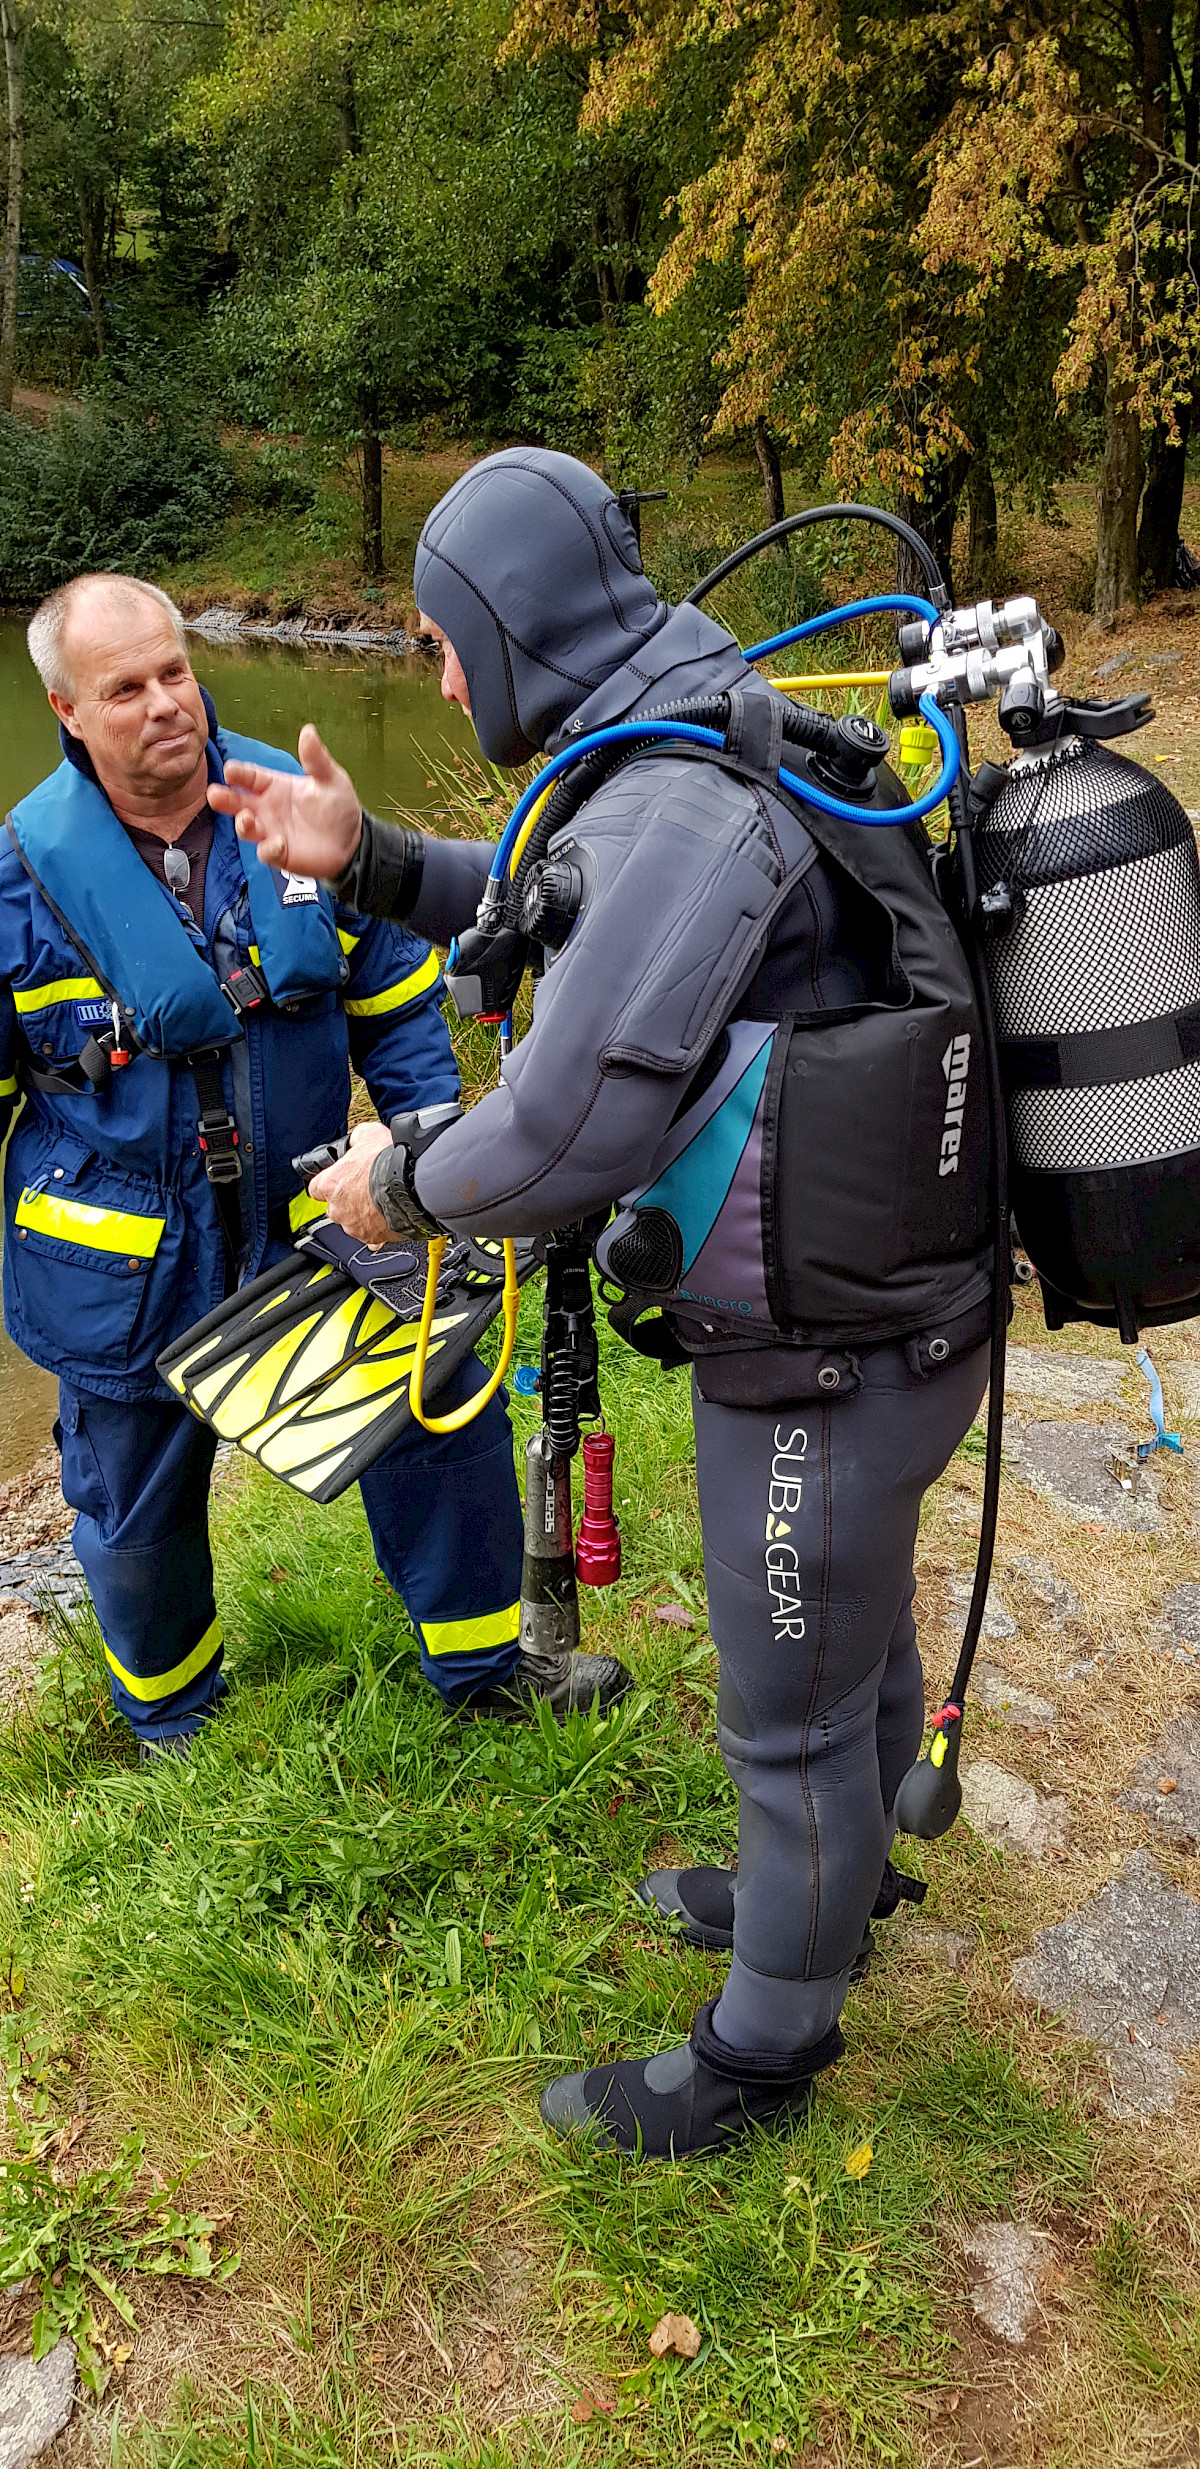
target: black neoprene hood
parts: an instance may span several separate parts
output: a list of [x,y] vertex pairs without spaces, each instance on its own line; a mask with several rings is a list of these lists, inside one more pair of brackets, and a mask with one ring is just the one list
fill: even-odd
[[644,574],[632,523],[607,484],[575,458],[547,450],[519,447],[486,458],[457,481],[429,515],[418,543],[414,577],[417,608],[445,631],[467,678],[475,729],[485,758],[512,766],[543,750],[573,710],[631,658],[665,622],[668,612]]

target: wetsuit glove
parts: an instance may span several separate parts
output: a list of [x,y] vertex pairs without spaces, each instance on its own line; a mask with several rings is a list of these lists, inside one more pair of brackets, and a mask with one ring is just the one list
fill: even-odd
[[457,1100],[396,1116],[390,1124],[393,1148],[379,1151],[372,1161],[367,1182],[371,1201],[393,1234],[415,1236],[422,1240],[445,1233],[445,1229],[423,1206],[416,1191],[415,1172],[418,1160],[442,1131],[461,1118],[462,1109]]

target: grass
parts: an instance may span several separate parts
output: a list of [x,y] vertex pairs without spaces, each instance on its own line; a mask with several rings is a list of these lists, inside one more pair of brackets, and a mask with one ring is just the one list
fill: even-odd
[[[956,2225],[997,2214],[1045,2221],[1079,2257],[1072,2327],[1139,2460],[1140,2433],[1197,2404],[1195,2297],[1167,2240],[1114,2214],[1100,2139],[1065,2053],[961,1980],[887,1958],[847,2014],[848,2057],[822,2085],[808,2126],[687,2168],[642,2167],[549,2142],[536,2120],[538,2088],[564,2066],[681,2037],[721,1967],[651,1930],[631,1888],[647,1863],[674,1845],[719,1860],[733,1842],[733,1796],[710,1745],[714,1683],[691,1481],[686,1389],[606,1341],[602,1384],[616,1430],[626,1576],[588,1609],[588,1633],[624,1651],[642,1685],[614,1718],[464,1733],[423,1685],[401,1608],[376,1573],[356,1493],[320,1512],[240,1464],[217,1487],[214,1522],[232,1693],[192,1762],[139,1769],[112,1714],[95,1625],[86,1616],[60,1626],[40,1694],[0,1735],[0,1948],[13,2148],[46,2150],[66,2119],[83,2123],[60,2175],[111,2170],[129,2133],[144,2138],[146,2161],[119,2180],[138,2219],[177,2181],[179,2213],[226,2223],[210,2252],[243,2257],[217,2296],[140,2273],[105,2212],[108,2263],[88,2247],[88,2204],[76,2203],[78,2261],[102,2268],[137,2329],[92,2285],[97,2351],[110,2361],[104,2406],[89,2407],[69,2458],[146,2469],[441,2462],[499,2469],[534,2463],[926,2462],[932,2408],[963,2379]],[[961,1830],[927,1860],[942,1907],[1003,1905],[1004,1862]],[[665,2310],[689,2314],[703,2335],[696,2360],[652,2358],[647,2335]],[[1095,2414],[1061,2430],[1063,2462],[1097,2460]],[[692,1630],[653,1620],[666,1599],[699,1607]],[[521,1354],[535,1352],[537,1293],[525,1295]],[[0,2257],[15,2198],[0,2179]]]
[[[455,2469],[721,2468],[732,2460],[832,2469],[986,2462],[989,2469],[1150,2469],[1200,2424],[1200,2167],[1185,2129],[1115,2127],[1085,2052],[1012,1999],[1007,1968],[1038,1928],[1078,1903],[1143,1834],[1112,1793],[1186,1683],[1152,1658],[1153,1601],[1191,1569],[1183,1468],[1160,1470],[1180,1514],[1163,1538],[1095,1538],[1007,1482],[1000,1553],[1048,1553],[1079,1590],[1090,1629],[1128,1663],[1079,1693],[1050,1743],[976,1713],[973,1745],[1072,1797],[1072,1852],[1061,1868],[1028,1869],[959,1828],[938,1847],[904,1847],[932,1887],[922,1918],[968,1930],[977,1951],[961,1978],[900,1921],[846,2017],[847,2050],[802,2129],[678,2171],[586,2155],[547,2140],[536,2117],[538,2089],[563,2067],[680,2039],[722,1967],[654,1930],[632,1890],[647,1864],[729,1856],[734,1798],[712,1748],[716,1664],[706,1630],[686,1385],[631,1356],[604,1333],[603,1372],[627,1562],[621,1585],[585,1603],[589,1641],[622,1653],[640,1688],[611,1721],[463,1733],[424,1686],[402,1610],[375,1570],[357,1494],[317,1511],[238,1460],[214,1493],[214,1534],[232,1694],[191,1764],[136,1768],[89,1616],[58,1624],[37,1695],[0,1729],[0,2020],[9,2084],[0,2258],[19,2261],[31,2187],[66,2257],[59,2286],[86,2296],[97,2387],[60,2456],[113,2469],[317,2469],[445,2462]],[[338,596],[353,577],[353,497],[336,474],[323,487],[332,543],[326,564],[297,522],[246,512],[187,583],[193,598]],[[1044,2337],[1010,2361],[983,2342],[962,2302],[961,2227],[999,2215],[1047,2225],[1060,2263]],[[917,1568],[935,1689],[953,1658],[939,1589],[971,1557],[981,1475],[979,1435],[971,1434],[926,1508]],[[455,458],[397,459],[389,480],[394,576]],[[707,465],[683,555],[757,519],[747,475]],[[1057,1647],[1035,1605],[1026,1605],[1005,1666],[1036,1689]],[[648,2333],[666,2311],[689,2314],[702,2334],[695,2360],[650,2355]],[[495,1049],[478,1029],[461,1038],[465,1084],[487,1085]],[[200,2266],[240,2260],[218,2291],[187,2275],[189,2223]],[[537,1356],[537,1290],[524,1296],[520,1355]],[[24,2306],[55,2303],[48,2245]],[[142,2246],[170,2211],[169,2272]],[[1021,1298],[1015,1336],[1046,1343],[1030,1298]],[[1112,1352],[1107,1334],[1073,1330],[1060,1348]],[[667,1601],[689,1608],[691,1629],[655,1620]],[[515,1404],[518,1463],[535,1409]],[[1168,1377],[1178,1331],[1154,1344]],[[472,827],[491,812],[481,776]]]

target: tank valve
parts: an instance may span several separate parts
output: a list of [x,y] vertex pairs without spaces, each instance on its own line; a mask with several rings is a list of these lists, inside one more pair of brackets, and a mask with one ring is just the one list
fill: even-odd
[[609,1433],[588,1434],[582,1441],[584,1472],[584,1507],[576,1546],[576,1566],[579,1583],[598,1588],[613,1584],[621,1575],[621,1544],[619,1523],[612,1509],[615,1442]]

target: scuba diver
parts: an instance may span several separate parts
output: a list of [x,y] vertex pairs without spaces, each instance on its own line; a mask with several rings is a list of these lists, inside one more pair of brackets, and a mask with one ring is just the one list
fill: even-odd
[[[687,2043],[562,2076],[543,2094],[543,2117],[628,2151],[679,2157],[806,2107],[815,2077],[842,2053],[839,2014],[873,1913],[896,1907],[893,1800],[923,1735],[924,1699],[912,1606],[919,1505],[974,1419],[987,1379],[991,1279],[987,1117],[970,972],[914,827],[864,830],[781,792],[778,781],[782,697],[748,668],[733,637],[692,605],[664,606],[644,573],[630,513],[588,467],[554,452],[518,448],[489,457],[456,482],[425,522],[414,571],[420,621],[443,650],[443,693],[469,711],[485,758],[509,767],[682,697],[729,691],[734,712],[723,753],[644,745],[605,773],[549,847],[566,916],[548,946],[530,1031],[502,1065],[500,1085],[448,1128],[370,1127],[313,1185],[333,1220],[364,1241],[447,1228],[516,1236],[622,1212],[597,1245],[601,1269],[629,1291],[615,1324],[663,1362],[690,1362],[710,1626],[719,1657],[718,1745],[740,1802],[738,1868],[655,1872],[639,1891],[695,1943],[732,1950],[724,1991],[697,2014]],[[233,762],[209,797],[267,862],[320,875],[357,911],[399,918],[437,943],[470,936],[493,851],[373,822],[343,770],[309,732],[301,780]],[[669,1238],[690,1209],[703,1220],[684,1267]],[[900,807],[899,785],[879,772],[876,802]],[[647,1330],[641,1309],[650,1288],[667,1309]]]

